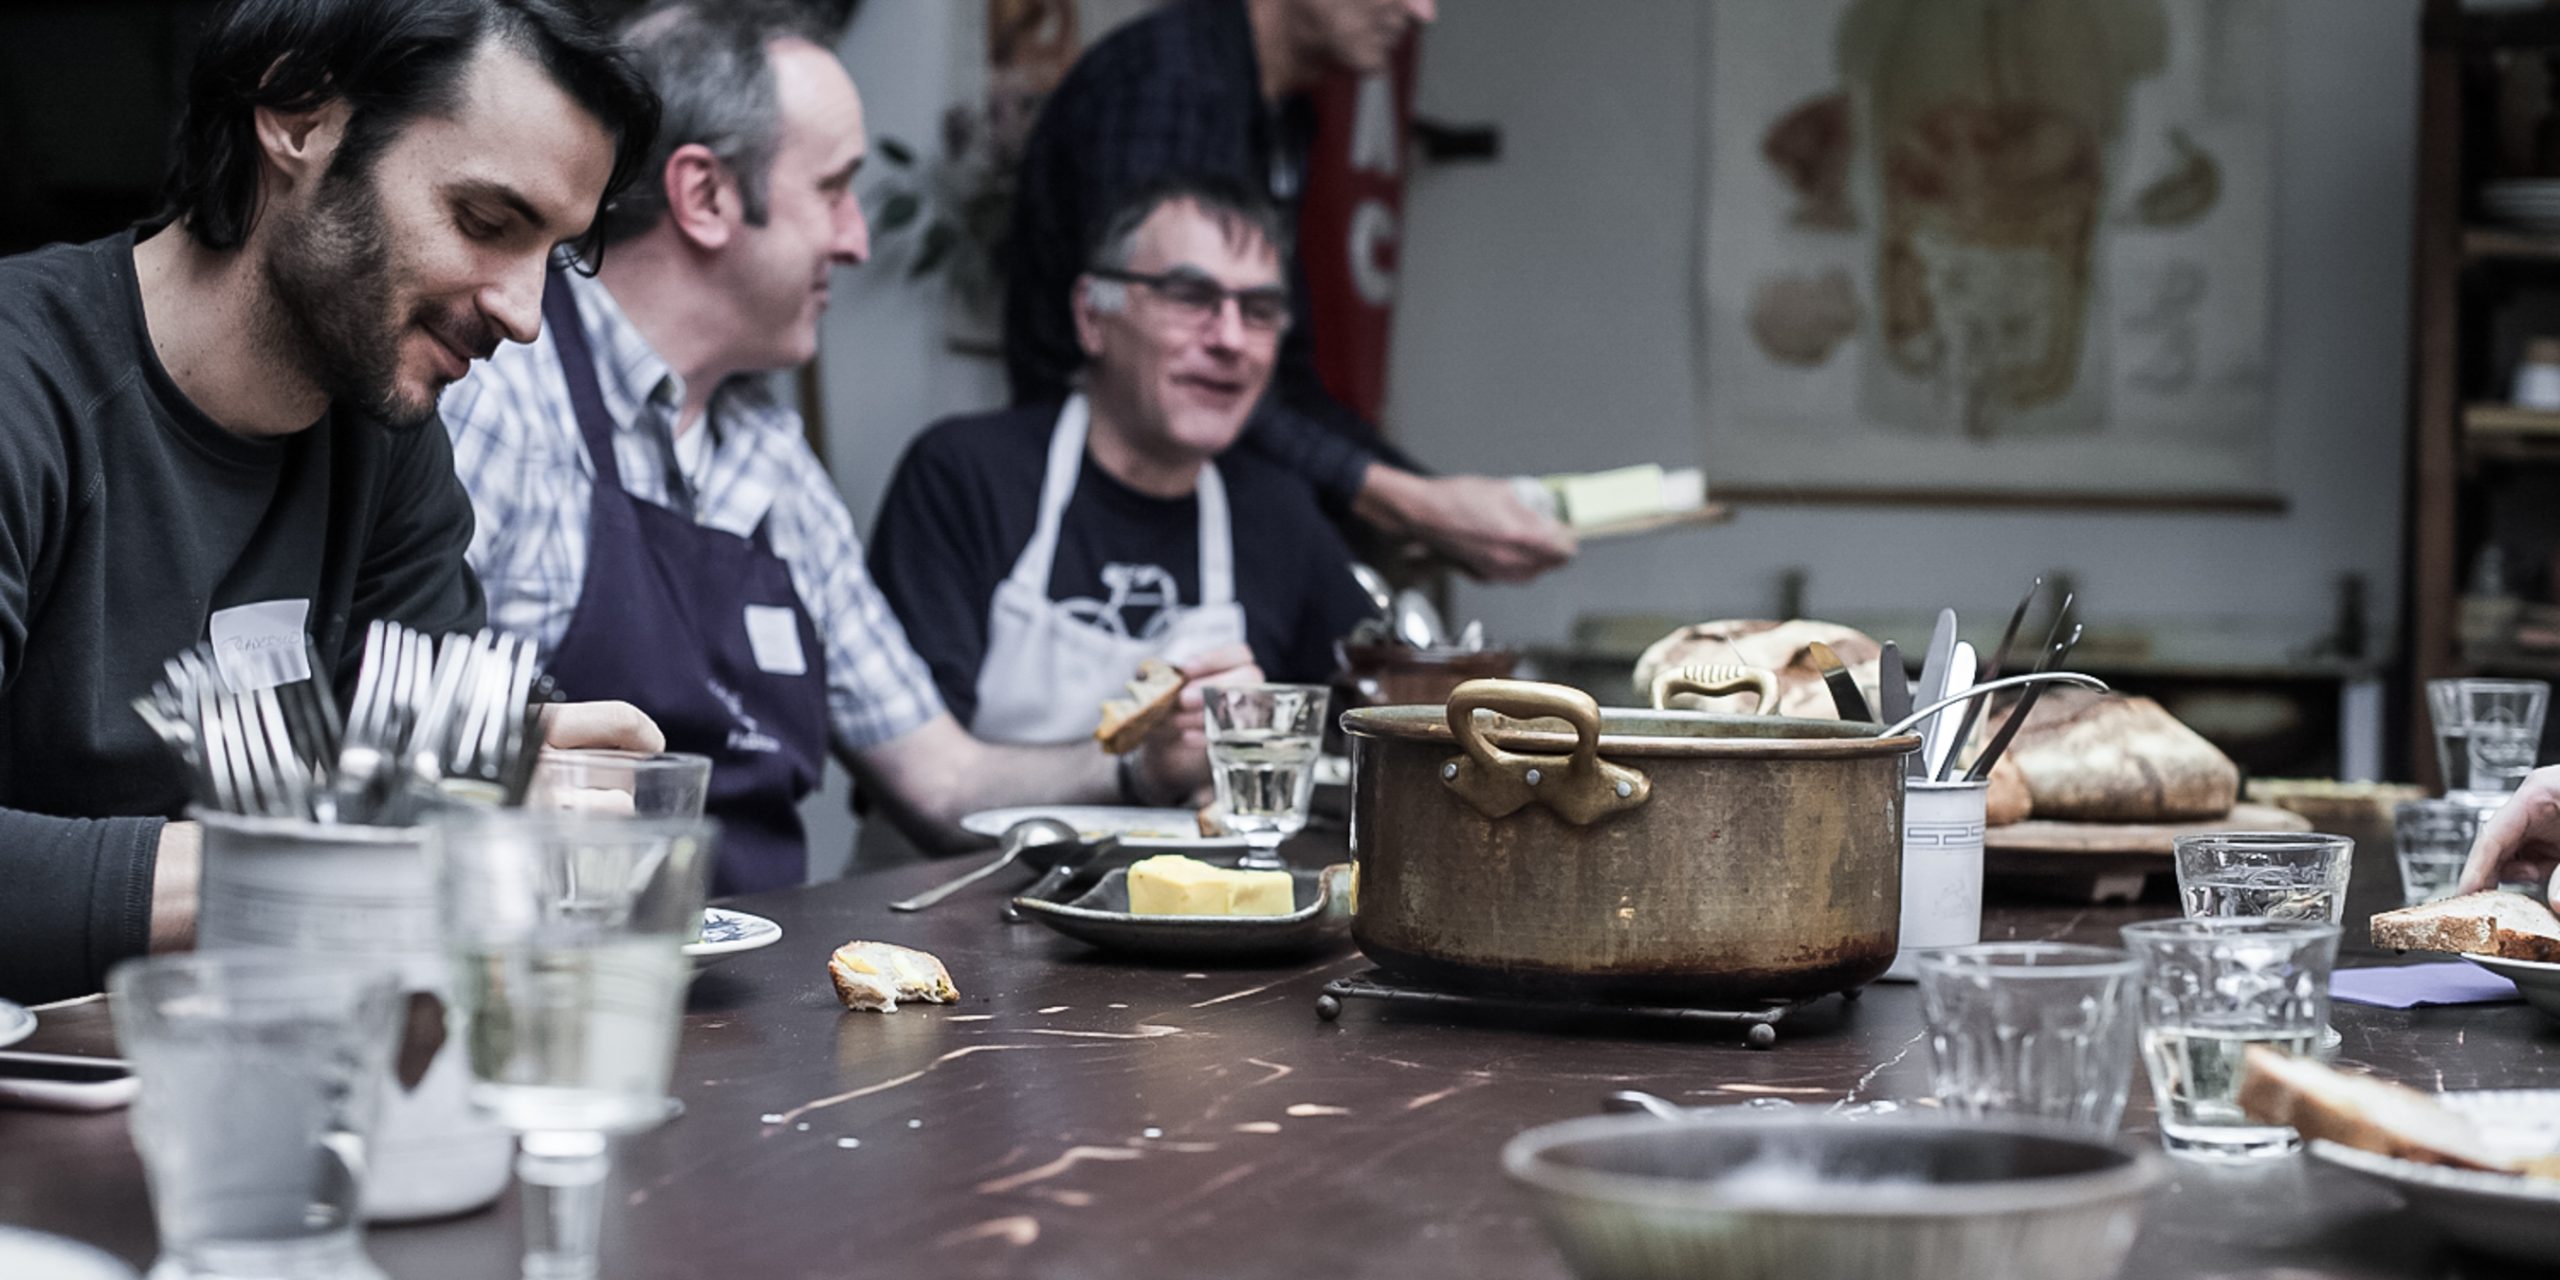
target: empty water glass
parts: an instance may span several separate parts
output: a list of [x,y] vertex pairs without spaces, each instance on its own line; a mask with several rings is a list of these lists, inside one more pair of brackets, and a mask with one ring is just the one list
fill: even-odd
[[129,1120],[148,1179],[162,1253],[150,1275],[156,1280],[287,1277],[297,1280],[379,1280],[382,1274],[364,1254],[360,1208],[370,1140],[394,1044],[400,985],[396,969],[338,958],[322,964],[296,951],[246,949],[156,956],[123,963],[110,976],[113,1020],[140,1087]]
[[1932,1090],[1947,1111],[1964,1116],[2007,1114],[2049,1118],[2112,1134],[2125,1107],[2136,1046],[2139,960],[2122,950],[2052,942],[2002,942],[1925,951],[1916,960],[1924,1010]]
[[2342,929],[2330,922],[2238,917],[2155,921],[2125,926],[2121,933],[2143,967],[2140,995],[2142,1049],[2156,1101],[2164,1146],[2174,1155],[2244,1158],[2281,1155],[2299,1148],[2300,1137],[2290,1127],[2256,1124],[2237,1104],[2246,1049],[2256,1044],[2297,1055],[2312,1054],[2328,1018],[2330,978]]
[[679,752],[649,754],[603,749],[545,749],[538,757],[524,807],[646,818],[697,819],[704,815],[712,769],[708,756]]
[[2492,804],[2515,791],[2535,764],[2548,701],[2549,685],[2543,681],[2463,678],[2429,680],[2428,694],[2440,765],[2448,798],[2470,800],[2476,804]]
[[[2283,920],[2342,922],[2355,845],[2350,837],[2320,833],[2290,832],[2222,832],[2177,837],[2173,843],[2176,874],[2186,915],[2191,918],[2226,917],[2260,917]],[[2343,1041],[2335,1030],[2324,1026],[2317,1045],[2323,1054],[2335,1051]]]
[[2395,850],[2404,889],[2404,904],[2413,906],[2454,895],[2482,817],[2480,809],[2465,800],[2423,799],[2400,803],[2395,810]]

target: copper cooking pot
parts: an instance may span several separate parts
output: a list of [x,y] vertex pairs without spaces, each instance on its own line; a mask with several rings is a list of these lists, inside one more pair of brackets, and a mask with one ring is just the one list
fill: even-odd
[[[1353,745],[1352,849],[1358,867],[1352,935],[1365,954],[1390,973],[1447,987],[1606,1000],[1715,1003],[1807,996],[1854,988],[1880,976],[1895,957],[1899,914],[1903,756],[1920,745],[1916,734],[1879,739],[1876,724],[1671,710],[1604,709],[1579,689],[1510,679],[1461,684],[1446,705],[1356,709],[1342,718]],[[1775,679],[1752,668],[1688,668],[1664,672],[1652,698],[1753,689],[1774,707]]]

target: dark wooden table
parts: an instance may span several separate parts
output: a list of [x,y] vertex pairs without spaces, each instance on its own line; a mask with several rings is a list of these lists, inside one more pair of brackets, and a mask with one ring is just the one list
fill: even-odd
[[[1531,1125],[1592,1113],[1607,1092],[1632,1086],[1700,1105],[1777,1098],[1807,1107],[1925,1094],[1919,1007],[1910,987],[1876,986],[1854,1003],[1828,999],[1787,1024],[1775,1049],[1755,1052],[1729,1034],[1600,1021],[1546,1023],[1411,1013],[1356,1001],[1333,1023],[1314,1013],[1320,984],[1365,967],[1351,951],[1277,969],[1142,968],[1108,960],[1035,925],[1001,925],[993,883],[921,915],[893,915],[881,905],[955,871],[931,864],[739,902],[782,923],[784,941],[708,972],[695,987],[675,1079],[688,1114],[622,1146],[607,1232],[608,1277],[1314,1277],[1563,1278],[1564,1266],[1496,1162],[1503,1141]],[[2285,1280],[2546,1275],[2453,1254],[2386,1191],[2319,1163],[2292,1157],[2242,1171],[2182,1165],[2150,1211],[2126,1276]],[[155,1248],[145,1189],[122,1115],[72,1116],[0,1111],[0,1220],[65,1233],[144,1264]],[[2340,1005],[2344,1061],[2427,1087],[2560,1086],[2560,1027],[2520,1005],[2398,1012]],[[923,946],[947,959],[965,996],[956,1007],[911,1007],[891,1016],[841,1011],[822,971],[831,947],[858,936]],[[511,1198],[494,1211],[439,1224],[374,1230],[372,1254],[401,1280],[513,1276],[519,1236]],[[2137,907],[2004,906],[1989,916],[1990,936],[2111,941],[2119,923],[2174,913],[2166,902]],[[30,1048],[103,1050],[105,1012],[94,1004],[51,1012]],[[2354,919],[2395,889],[2385,844],[2360,862]],[[2138,1073],[2127,1140],[2150,1141],[2155,1117]]]

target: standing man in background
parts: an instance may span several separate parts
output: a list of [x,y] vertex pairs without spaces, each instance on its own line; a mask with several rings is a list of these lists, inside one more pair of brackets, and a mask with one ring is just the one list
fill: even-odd
[[[1065,398],[1081,360],[1070,296],[1104,220],[1145,183],[1175,174],[1212,173],[1253,185],[1285,211],[1297,209],[1313,120],[1304,95],[1330,75],[1380,73],[1415,25],[1433,19],[1434,0],[1178,0],[1112,34],[1087,51],[1051,96],[1025,148],[1005,255],[1005,357],[1015,405],[1055,404]],[[1390,536],[1420,538],[1481,578],[1521,582],[1564,563],[1576,550],[1570,531],[1524,504],[1504,479],[1475,475],[1428,477],[1383,441],[1377,428],[1326,391],[1315,370],[1305,273],[1291,271],[1295,323],[1283,343],[1273,386],[1244,444],[1305,477],[1332,507]]]
[[[991,745],[969,735],[944,708],[927,670],[869,577],[850,513],[805,439],[801,420],[762,376],[812,359],[832,274],[869,256],[868,228],[851,187],[868,149],[861,98],[823,32],[791,5],[763,0],[681,0],[645,11],[624,30],[628,52],[664,103],[663,123],[636,188],[604,215],[605,259],[594,279],[555,270],[543,300],[540,338],[505,350],[443,400],[455,458],[479,520],[469,554],[487,587],[491,624],[536,640],[549,670],[573,696],[625,698],[657,718],[673,747],[715,760],[709,809],[725,826],[714,890],[731,894],[800,884],[808,859],[796,803],[817,785],[832,750],[911,838],[928,847],[963,847],[959,817],[994,805],[1183,796],[1206,780],[1205,751],[1173,725],[1117,764],[1091,743],[1033,748]],[[1237,646],[1195,658],[1195,675],[1243,664]]]

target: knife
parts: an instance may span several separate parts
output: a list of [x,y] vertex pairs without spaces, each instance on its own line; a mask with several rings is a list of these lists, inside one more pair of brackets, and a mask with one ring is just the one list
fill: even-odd
[[1844,721],[1865,722],[1873,720],[1868,707],[1852,675],[1827,643],[1817,641],[1808,644],[1808,657],[1830,690],[1838,714]]
[[[1914,691],[1916,706],[1927,706],[1945,697],[1949,670],[1952,665],[1957,625],[1956,615],[1951,608],[1941,608],[1923,662],[1919,685]],[[1908,777],[1925,781],[1928,777],[1926,761],[1935,756],[1935,746],[1945,712],[1922,725],[1923,751],[1905,759]]]

